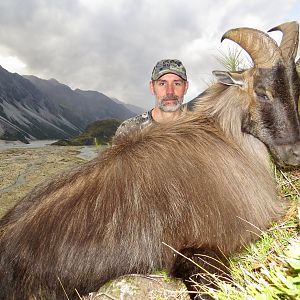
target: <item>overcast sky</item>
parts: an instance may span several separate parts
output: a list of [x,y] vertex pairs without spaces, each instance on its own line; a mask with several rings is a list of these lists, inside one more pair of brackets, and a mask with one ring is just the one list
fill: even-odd
[[[265,31],[284,22],[295,20],[300,21],[300,0],[294,0],[176,0],[15,0],[0,0],[0,65],[12,72],[16,72],[22,75],[31,74],[46,79],[54,78],[74,89],[95,90],[128,103],[137,105],[148,109],[153,105],[154,99],[148,88],[151,72],[157,61],[164,58],[176,58],[182,60],[187,69],[190,87],[186,100],[190,100],[204,90],[212,79],[211,70],[223,68],[214,57],[221,51],[227,51],[229,47],[234,47],[234,43],[229,41],[220,43],[220,38],[227,29],[247,26]],[[279,42],[281,35],[272,34]]]

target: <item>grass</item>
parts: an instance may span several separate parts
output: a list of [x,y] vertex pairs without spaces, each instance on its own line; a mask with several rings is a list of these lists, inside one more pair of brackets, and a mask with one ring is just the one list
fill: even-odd
[[209,289],[205,291],[215,299],[222,300],[234,299],[232,300],[242,300],[246,299],[253,300],[279,300],[283,299],[294,300],[300,300],[300,237],[299,233],[300,203],[300,170],[284,172],[274,167],[274,171],[280,192],[282,197],[287,198],[290,202],[291,206],[285,218],[281,224],[276,224],[268,231],[262,234],[259,242],[249,245],[245,251],[231,258],[230,263],[230,267],[232,275],[232,283],[225,283],[212,275],[212,280],[218,283],[220,290]]
[[253,63],[245,56],[245,52],[243,49],[236,47],[229,47],[226,52],[221,51],[223,50],[219,50],[219,54],[215,57],[218,62],[228,71],[233,72],[240,71],[244,69],[247,69],[253,66]]

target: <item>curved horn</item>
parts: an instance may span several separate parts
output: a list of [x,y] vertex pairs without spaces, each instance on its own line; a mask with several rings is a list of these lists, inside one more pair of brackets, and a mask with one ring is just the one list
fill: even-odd
[[295,21],[292,22],[284,23],[273,28],[267,31],[269,32],[278,30],[282,32],[283,34],[282,40],[279,46],[282,52],[282,55],[285,60],[295,59],[297,52],[298,48],[299,36],[299,24]]
[[282,59],[281,52],[278,46],[274,40],[264,32],[254,29],[245,27],[241,28],[232,29],[226,32],[222,37],[221,42],[226,38],[231,40],[235,42],[241,46],[245,50],[246,50],[252,59],[256,67],[266,68],[270,68],[280,60]]

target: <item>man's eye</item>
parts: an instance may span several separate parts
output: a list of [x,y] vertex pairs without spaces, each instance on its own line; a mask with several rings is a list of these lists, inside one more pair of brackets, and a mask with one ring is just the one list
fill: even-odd
[[175,86],[182,86],[182,83],[180,82],[175,82]]
[[160,86],[164,86],[166,84],[163,82],[159,82],[158,85]]

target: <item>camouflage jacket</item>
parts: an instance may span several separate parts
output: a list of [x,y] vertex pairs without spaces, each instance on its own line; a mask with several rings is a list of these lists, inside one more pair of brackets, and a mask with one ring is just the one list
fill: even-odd
[[129,132],[138,129],[142,130],[144,128],[150,125],[154,122],[152,115],[152,110],[151,110],[147,112],[146,112],[126,120],[119,126],[115,134],[115,137],[127,134]]
[[[141,130],[155,122],[152,116],[152,108],[150,111],[146,112],[126,120],[119,126],[115,134],[115,137],[127,134],[129,132],[135,130]],[[188,102],[189,103],[184,104],[181,106],[181,110],[185,111],[189,111],[193,110],[193,107],[195,103],[196,99],[193,100]]]

